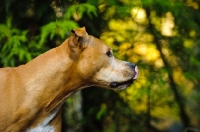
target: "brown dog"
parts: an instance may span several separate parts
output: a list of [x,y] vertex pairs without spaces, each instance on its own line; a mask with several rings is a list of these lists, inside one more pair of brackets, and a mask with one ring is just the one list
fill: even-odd
[[0,124],[0,132],[20,132],[24,131],[29,132],[57,132],[61,131],[61,108],[65,99],[77,91],[90,86],[97,86],[112,89],[124,89],[132,84],[138,75],[138,69],[135,64],[115,59],[112,53],[112,49],[95,37],[88,35],[84,27],[78,29],[72,30],[70,37],[63,42],[63,44],[37,57],[28,63],[14,68],[1,68],[0,71]]

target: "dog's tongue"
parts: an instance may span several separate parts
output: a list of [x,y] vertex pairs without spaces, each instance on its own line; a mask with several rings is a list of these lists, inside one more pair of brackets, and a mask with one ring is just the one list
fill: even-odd
[[138,68],[139,67],[135,66],[135,75],[133,79],[135,79],[133,80],[137,79],[139,73]]

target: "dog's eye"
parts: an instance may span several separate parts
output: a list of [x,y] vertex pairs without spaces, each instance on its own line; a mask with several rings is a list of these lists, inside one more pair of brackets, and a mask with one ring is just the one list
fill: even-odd
[[112,57],[113,55],[111,51],[110,50],[106,52],[106,54],[108,57]]

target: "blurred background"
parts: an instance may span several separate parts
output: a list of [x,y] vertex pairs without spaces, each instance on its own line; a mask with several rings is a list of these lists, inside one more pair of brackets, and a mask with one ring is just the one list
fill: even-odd
[[61,44],[69,35],[71,29],[85,26],[89,34],[99,38],[112,47],[116,58],[136,63],[139,68],[139,77],[132,86],[123,91],[115,91],[92,87],[78,92],[66,100],[63,110],[63,132],[200,132],[200,6],[200,0],[1,0],[0,11],[0,67],[13,66],[17,66],[25,63],[42,53]]

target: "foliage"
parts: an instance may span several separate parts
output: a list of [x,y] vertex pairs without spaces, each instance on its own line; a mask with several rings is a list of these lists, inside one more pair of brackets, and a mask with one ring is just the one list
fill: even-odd
[[[40,26],[40,21],[45,18],[39,17],[40,19],[33,23],[27,23],[30,29],[23,30],[24,26],[21,30],[19,26],[12,26],[15,25],[20,25],[20,22],[19,24],[14,22],[13,17],[12,15],[8,15],[5,19],[5,23],[0,24],[1,31],[0,34],[0,49],[1,53],[0,56],[2,60],[0,65],[7,66],[13,66],[21,64],[31,60],[32,59],[43,52],[49,49],[50,45],[49,47],[48,41],[55,41],[56,37],[60,37],[59,41],[64,40],[69,34],[70,30],[78,27],[78,23],[75,20],[71,19],[77,12],[77,11],[80,12],[78,16],[80,20],[85,12],[88,16],[92,17],[92,12],[95,16],[96,14],[96,8],[93,6],[89,4],[81,4],[77,5],[73,5],[68,8],[65,12],[61,12],[61,13],[64,17],[60,18],[56,18],[53,20],[46,22],[48,23],[42,24]],[[43,11],[43,7],[49,6],[49,11],[50,9],[50,2],[49,5],[44,5],[41,7],[40,11],[37,12],[36,16],[33,16],[33,18],[28,18],[29,19],[33,19],[34,17],[38,18],[38,16],[42,16],[46,14]],[[22,17],[16,18],[16,15],[14,19],[22,19],[26,20],[27,18],[20,18]],[[53,13],[48,16],[51,17],[55,15],[54,13]],[[7,4],[11,7],[10,3],[6,2],[5,4]],[[27,9],[27,10],[24,14],[28,13],[29,9]],[[53,5],[54,7],[52,8],[59,8],[55,6],[57,5]],[[56,45],[60,44],[60,42],[57,44],[53,44]],[[37,3],[37,1],[33,2]],[[26,16],[29,17],[31,16]]]
[[[103,131],[107,132],[111,131],[134,131],[138,132],[145,131],[163,131],[167,129],[176,122],[181,123],[185,130],[190,126],[199,127],[200,116],[199,111],[200,106],[198,102],[200,98],[199,82],[200,78],[199,73],[200,59],[200,38],[200,17],[199,13],[200,7],[200,2],[196,0],[177,1],[165,0],[133,0],[108,0],[92,0],[78,1],[66,0],[46,2],[37,0],[28,3],[22,0],[18,1],[4,1],[0,8],[0,14],[2,18],[0,21],[0,66],[15,66],[25,63],[45,51],[60,44],[69,36],[70,30],[77,27],[86,26],[88,33],[100,38],[113,48],[114,53],[117,58],[129,61],[134,62],[138,65],[140,73],[139,77],[131,87],[126,90],[118,92],[95,88],[89,88],[82,91],[82,104],[79,98],[80,94],[73,96],[67,100],[63,115],[64,120],[63,129],[75,131]],[[82,106],[80,111],[75,111],[74,104],[78,104]],[[76,117],[82,112],[81,120]]]

